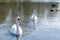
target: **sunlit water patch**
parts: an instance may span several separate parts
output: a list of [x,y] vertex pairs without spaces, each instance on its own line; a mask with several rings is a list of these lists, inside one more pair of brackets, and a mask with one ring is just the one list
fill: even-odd
[[58,12],[56,15],[57,16],[47,19],[47,17],[42,19],[41,22],[42,20],[43,25],[47,25],[44,27],[48,26],[49,27],[60,28],[60,17],[59,19],[60,15]]

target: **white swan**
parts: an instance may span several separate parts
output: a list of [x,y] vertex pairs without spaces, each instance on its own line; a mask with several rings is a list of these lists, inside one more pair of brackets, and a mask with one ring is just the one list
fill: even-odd
[[30,18],[30,24],[34,24],[35,27],[36,25],[37,20],[38,22],[38,17],[36,15],[37,11],[36,13],[36,10],[33,9],[33,13]]
[[34,21],[36,23],[38,19],[38,18],[35,14],[32,14],[31,18],[30,16],[30,20]]
[[11,33],[15,35],[20,35],[21,37],[22,33],[22,29],[19,24],[20,24],[21,21],[19,15],[16,19],[16,24],[12,25],[11,29],[10,30]]

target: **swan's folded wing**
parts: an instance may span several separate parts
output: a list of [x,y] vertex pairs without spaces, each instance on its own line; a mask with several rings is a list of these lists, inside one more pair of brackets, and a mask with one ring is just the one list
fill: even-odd
[[17,31],[16,24],[12,25],[12,26],[10,30],[11,33],[16,34],[16,29]]
[[19,33],[21,37],[22,35],[23,31],[22,33],[22,29],[23,28],[19,27]]

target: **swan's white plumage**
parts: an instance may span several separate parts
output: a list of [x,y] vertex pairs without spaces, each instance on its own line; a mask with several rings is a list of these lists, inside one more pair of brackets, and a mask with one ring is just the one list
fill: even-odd
[[34,8],[33,11],[33,12],[31,16],[30,15],[30,20],[35,23],[38,21],[38,18],[36,14],[37,14],[37,12]]
[[36,16],[37,13],[35,9],[33,9],[33,12],[29,19],[30,19],[29,24],[29,26],[32,26],[30,27],[34,26],[34,30],[35,29],[38,19],[37,14]]
[[[12,26],[12,27],[10,31],[12,33],[16,35],[22,35],[22,29],[19,25],[19,29],[18,30],[16,24],[15,24],[13,25]],[[19,30],[18,32],[16,31]]]
[[18,16],[16,19],[16,24],[13,24],[10,30],[11,33],[15,35],[20,35],[21,37],[22,33],[22,29],[19,24],[19,20],[17,20]]
[[34,13],[30,18],[30,20],[34,21],[36,23],[38,19],[38,18]]

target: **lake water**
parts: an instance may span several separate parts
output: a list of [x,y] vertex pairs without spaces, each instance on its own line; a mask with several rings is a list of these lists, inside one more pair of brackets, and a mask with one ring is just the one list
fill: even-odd
[[[60,17],[59,19],[60,15],[59,12],[51,12],[50,10],[52,9],[51,6],[53,3],[36,3],[29,2],[25,2],[21,3],[17,4],[19,3],[0,3],[0,33],[1,31],[0,35],[1,35],[0,39],[3,40],[5,39],[1,39],[6,37],[5,33],[6,35],[6,33],[10,34],[8,33],[11,26],[12,25],[15,23],[15,19],[18,14],[21,18],[21,26],[23,30],[23,35],[27,35],[34,31],[35,30],[34,28],[34,24],[32,25],[33,24],[29,24],[29,19],[30,17],[33,13],[33,9],[35,9],[37,11],[36,14],[38,18],[38,20],[36,24],[36,29],[39,23],[43,23],[43,24],[48,26],[48,25],[52,27],[53,27],[57,28],[57,25],[59,29],[60,27],[59,28],[60,21]],[[11,35],[10,37],[9,35],[10,39],[9,37],[8,39],[8,34],[6,40],[10,40],[11,39]],[[57,2],[56,4],[58,4]],[[57,6],[57,8],[58,8],[58,7]],[[59,24],[58,25],[58,23],[59,23]],[[39,26],[40,28],[40,25]],[[51,25],[52,25],[53,26],[51,26]],[[13,40],[13,37],[12,39]],[[55,27],[55,26],[56,26],[56,27]]]

